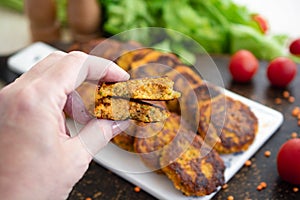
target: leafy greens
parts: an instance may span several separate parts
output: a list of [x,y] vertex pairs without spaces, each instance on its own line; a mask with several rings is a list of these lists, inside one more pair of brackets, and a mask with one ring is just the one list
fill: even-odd
[[[276,57],[287,54],[284,47],[287,36],[277,36],[266,35],[262,33],[258,24],[252,18],[252,13],[249,12],[246,7],[240,6],[234,3],[230,0],[182,0],[178,1],[168,0],[130,0],[126,1],[118,0],[99,0],[104,9],[105,15],[105,20],[103,26],[104,31],[109,34],[113,35],[130,29],[144,27],[161,27],[175,30],[184,34],[190,37],[202,45],[207,52],[217,54],[231,54],[241,49],[247,49],[254,53],[255,56],[261,59],[270,60]],[[151,44],[159,41],[152,35],[141,35],[146,43]],[[172,52],[172,44],[168,44]],[[168,46],[166,41],[163,41],[165,46]]]

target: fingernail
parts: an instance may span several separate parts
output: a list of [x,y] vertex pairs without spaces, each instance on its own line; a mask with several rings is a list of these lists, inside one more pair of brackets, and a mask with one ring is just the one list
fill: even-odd
[[86,124],[87,123],[93,118],[86,108],[79,94],[75,91],[68,95],[67,101],[64,110],[65,112],[76,121],[82,124]]
[[121,79],[123,80],[127,80],[131,77],[130,76],[126,71],[125,73]]
[[119,78],[120,76],[120,81],[127,80],[130,78],[130,75],[123,69],[118,65],[116,63],[112,62],[112,66],[113,64],[116,69],[117,71],[118,69],[118,74],[120,75]]

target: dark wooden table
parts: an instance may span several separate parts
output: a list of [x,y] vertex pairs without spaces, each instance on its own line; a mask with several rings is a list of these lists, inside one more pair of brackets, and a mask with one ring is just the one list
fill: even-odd
[[[252,163],[250,167],[244,167],[228,182],[228,188],[220,191],[213,199],[226,199],[230,194],[236,199],[262,199],[283,200],[300,199],[300,192],[294,192],[293,188],[297,186],[288,184],[279,178],[276,167],[276,156],[281,145],[290,138],[292,132],[297,132],[300,138],[300,128],[297,124],[297,120],[291,115],[292,109],[296,106],[300,106],[300,71],[296,78],[288,88],[284,89],[271,88],[266,77],[266,70],[267,62],[261,62],[259,71],[251,83],[245,84],[239,84],[232,81],[227,69],[228,61],[228,57],[215,57],[214,59],[222,75],[225,88],[236,93],[273,108],[283,113],[285,119],[281,127],[276,132],[251,159]],[[144,191],[137,192],[133,191],[135,186],[94,162],[92,162],[88,170],[82,179],[77,184],[69,196],[69,200],[94,199],[122,199],[127,200],[141,199],[145,200],[156,199]],[[295,98],[295,102],[291,103],[281,95],[286,90]],[[261,191],[256,189],[260,182],[267,182],[267,188]],[[275,103],[275,98],[280,98],[283,102],[279,105]],[[271,152],[271,156],[267,157],[263,154],[267,150]]]

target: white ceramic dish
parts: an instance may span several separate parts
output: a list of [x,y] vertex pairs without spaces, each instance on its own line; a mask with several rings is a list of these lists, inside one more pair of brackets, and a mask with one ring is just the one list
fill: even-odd
[[[179,191],[174,188],[172,183],[166,176],[157,174],[153,172],[149,172],[149,169],[145,166],[137,155],[124,151],[112,144],[109,144],[96,155],[94,160],[101,165],[105,167],[132,183],[138,186],[158,199],[167,199],[186,200],[190,199],[205,200],[212,198],[216,193],[202,197],[189,197],[185,196]],[[257,117],[259,122],[259,129],[254,143],[245,152],[221,156],[224,161],[226,166],[225,175],[225,180],[226,182],[234,176],[235,174],[252,155],[271,137],[283,122],[283,115],[279,112],[253,101],[229,91],[225,91],[226,95],[243,102],[250,107]]]

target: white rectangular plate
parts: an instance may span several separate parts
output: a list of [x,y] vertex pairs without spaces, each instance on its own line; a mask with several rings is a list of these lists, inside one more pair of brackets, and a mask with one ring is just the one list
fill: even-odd
[[[212,198],[216,193],[216,192],[203,197],[189,197],[185,196],[179,191],[175,189],[171,181],[164,175],[160,175],[153,172],[149,172],[137,155],[124,151],[112,144],[108,144],[100,153],[95,156],[95,161],[132,183],[138,186],[158,199],[167,199],[186,200],[190,199],[205,200]],[[283,115],[279,112],[251,100],[226,90],[225,94],[248,105],[258,118],[259,126],[257,135],[253,143],[247,151],[239,153],[221,156],[226,166],[225,175],[225,180],[226,182],[231,179],[234,175],[255,152],[270,138],[283,122]],[[143,173],[134,173],[138,171]]]
[[35,42],[8,58],[8,68],[17,73],[21,74],[26,72],[30,69],[37,63],[43,59],[51,53],[56,51],[59,50],[43,42]]

